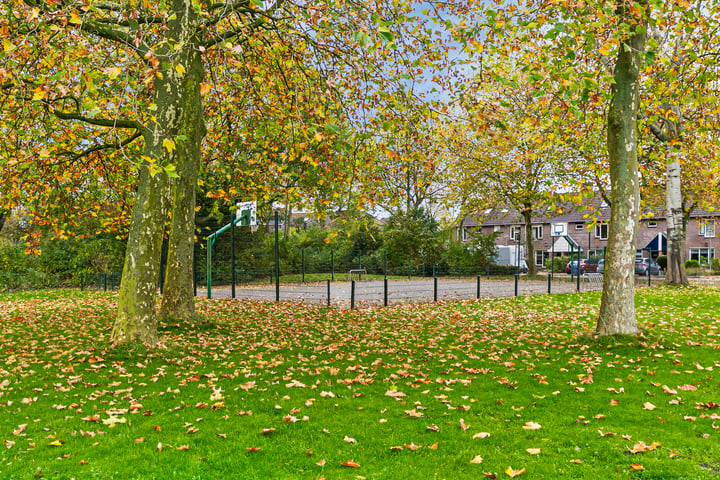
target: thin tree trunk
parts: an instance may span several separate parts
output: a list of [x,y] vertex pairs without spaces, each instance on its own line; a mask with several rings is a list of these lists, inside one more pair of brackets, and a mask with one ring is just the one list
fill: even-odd
[[646,28],[635,29],[632,25],[645,26],[646,21],[635,18],[632,13],[624,9],[620,11],[621,20],[631,25],[631,30],[637,32],[620,45],[614,76],[615,81],[612,87],[612,98],[608,116],[608,127],[607,142],[610,166],[612,196],[611,213],[606,258],[605,278],[596,332],[600,335],[629,334],[634,335],[639,332],[635,315],[634,289],[634,262],[636,249],[639,214],[639,189],[637,151],[637,114],[639,106],[639,78],[646,37]]
[[533,237],[532,210],[530,204],[525,204],[525,208],[522,213],[525,223],[525,230],[527,250],[526,255],[528,266],[528,275],[537,275],[537,268],[535,260],[535,242]]
[[666,176],[666,215],[668,240],[666,283],[673,285],[689,285],[685,266],[685,260],[684,256],[686,236],[686,232],[684,227],[681,188],[681,166],[676,154],[672,154],[672,161],[667,165]]

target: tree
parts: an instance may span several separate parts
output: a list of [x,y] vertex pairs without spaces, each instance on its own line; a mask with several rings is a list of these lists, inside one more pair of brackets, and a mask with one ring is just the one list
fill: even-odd
[[[510,62],[491,66],[496,75],[480,75],[474,83],[475,90],[463,88],[458,99],[464,116],[451,119],[454,126],[446,140],[454,160],[451,165],[454,198],[462,200],[462,211],[481,211],[494,205],[501,204],[510,206],[521,215],[525,227],[526,255],[530,275],[536,274],[535,245],[532,221],[536,213],[551,203],[550,194],[554,185],[567,181],[567,175],[560,162],[562,146],[553,139],[555,130],[548,115],[551,96],[537,96],[529,79],[519,71],[519,66]],[[509,71],[515,69],[516,76],[512,82],[503,82],[498,74]]]
[[[8,130],[2,168],[11,175],[3,188],[11,194],[3,200],[10,205],[57,204],[46,193],[49,182],[41,172],[52,168],[52,181],[61,187],[72,182],[77,196],[63,199],[69,204],[89,193],[107,193],[101,203],[118,212],[117,228],[126,228],[127,211],[111,200],[118,190],[127,193],[132,209],[117,319],[112,334],[113,342],[156,342],[155,298],[160,252],[166,221],[170,219],[168,271],[161,312],[179,319],[192,319],[194,306],[190,292],[196,184],[207,129],[223,125],[215,116],[232,111],[232,101],[219,100],[212,120],[205,125],[205,100],[210,94],[221,98],[244,77],[255,75],[253,48],[263,47],[267,55],[260,61],[282,66],[286,55],[277,52],[292,50],[298,66],[322,73],[324,95],[335,111],[342,111],[354,129],[375,124],[364,119],[392,94],[389,85],[397,85],[406,68],[414,68],[407,55],[420,62],[430,45],[423,23],[408,20],[415,10],[412,3],[388,0],[378,5],[365,2],[312,4],[304,1],[278,0],[274,2],[247,0],[202,4],[192,0],[174,0],[167,2],[137,2],[14,0],[4,3],[0,34],[5,55],[0,66],[2,127]],[[87,185],[77,177],[84,169],[91,172]],[[32,195],[25,195],[24,187],[33,184]],[[118,178],[119,189],[107,186]],[[243,125],[243,110],[236,124]],[[213,130],[211,139],[221,138]]]

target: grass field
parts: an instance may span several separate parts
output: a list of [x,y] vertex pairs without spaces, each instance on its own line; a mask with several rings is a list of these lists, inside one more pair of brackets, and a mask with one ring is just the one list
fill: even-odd
[[591,338],[600,299],[597,293],[526,297],[352,311],[297,305],[198,300],[198,308],[209,322],[196,326],[161,323],[162,348],[108,347],[116,297],[110,293],[54,291],[0,295],[0,403],[0,478],[217,479],[318,478],[337,479],[475,479],[479,478],[618,479],[717,478],[720,467],[720,356],[720,291],[700,288],[672,289],[661,287],[637,291],[637,313],[645,332],[641,339],[598,341]]

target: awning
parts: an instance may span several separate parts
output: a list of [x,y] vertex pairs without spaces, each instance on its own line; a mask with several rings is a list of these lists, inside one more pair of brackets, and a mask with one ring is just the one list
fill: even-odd
[[659,251],[663,251],[667,250],[667,238],[665,232],[662,232],[657,235],[643,248],[644,250]]

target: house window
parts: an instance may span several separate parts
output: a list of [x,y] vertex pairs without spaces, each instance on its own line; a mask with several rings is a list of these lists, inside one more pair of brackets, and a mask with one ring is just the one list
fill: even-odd
[[462,227],[462,241],[464,242],[468,240],[468,229],[464,227],[463,229]]
[[689,259],[693,260],[697,260],[701,265],[709,266],[712,260],[715,256],[714,248],[689,248]]
[[715,238],[715,220],[702,221],[698,223],[698,234],[707,238]]
[[602,224],[596,224],[595,227],[595,237],[600,239],[601,240],[607,240],[608,236],[608,224],[604,223],[600,223]]
[[535,253],[536,261],[536,265],[542,267],[544,266],[546,260],[548,260],[550,256],[550,252],[546,251],[536,251]]
[[578,223],[579,224],[575,224],[575,230],[580,230],[584,229],[584,224]]
[[657,226],[657,221],[655,220],[648,220],[647,223],[647,227],[650,228],[656,228]]
[[542,239],[543,237],[543,226],[541,225],[533,225],[533,239]]
[[499,226],[494,226],[493,228],[493,232],[499,232],[501,231],[501,227]]
[[512,241],[518,242],[520,241],[520,237],[521,227],[519,226],[511,226],[510,231],[510,237]]

